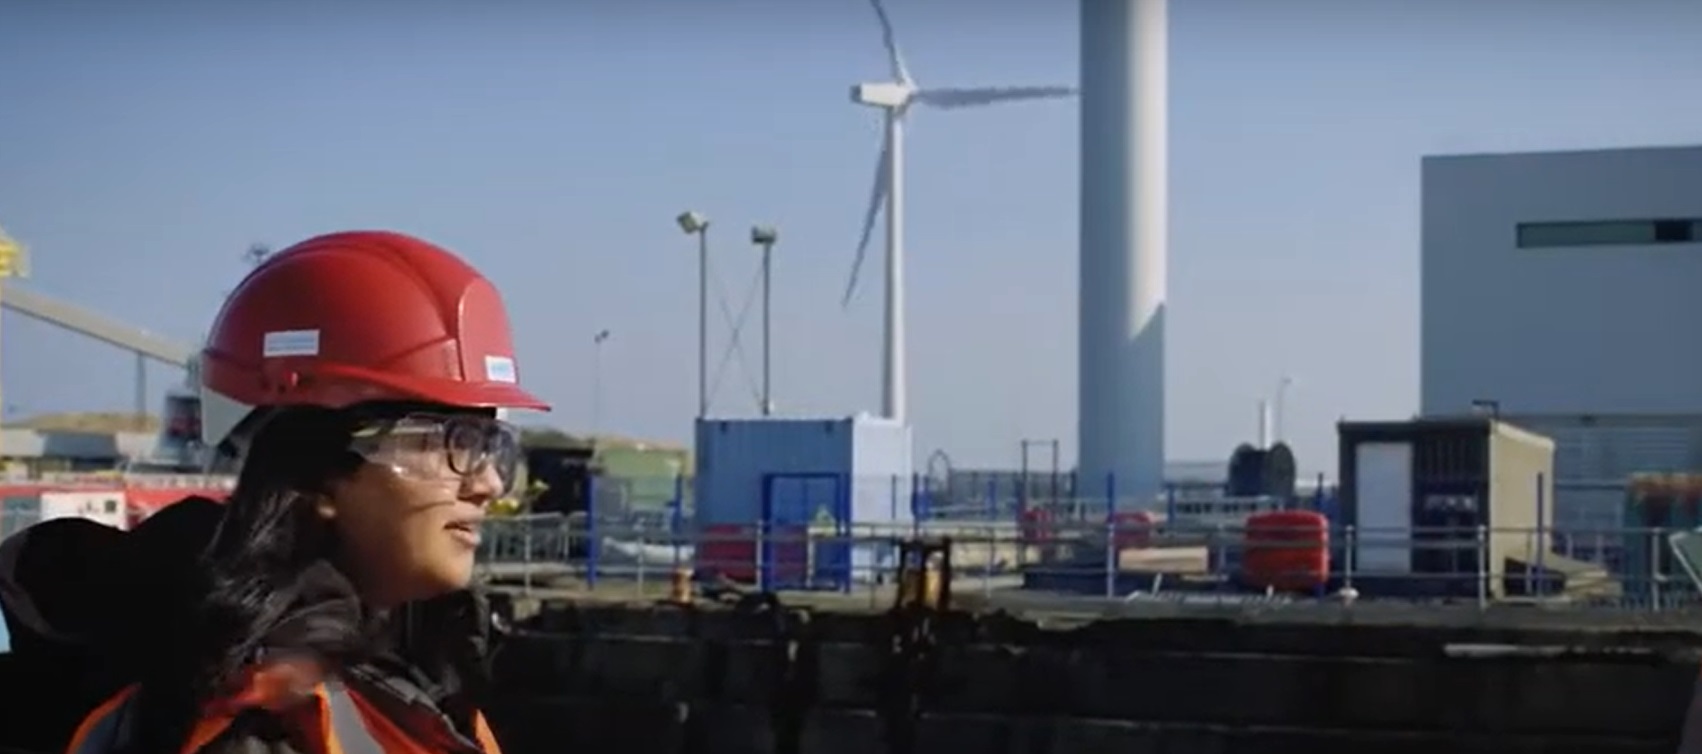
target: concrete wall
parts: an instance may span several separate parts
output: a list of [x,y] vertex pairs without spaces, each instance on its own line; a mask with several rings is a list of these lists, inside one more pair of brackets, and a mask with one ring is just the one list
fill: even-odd
[[[1333,612],[1323,620],[1177,616],[1049,626],[1005,616],[940,618],[932,646],[915,656],[893,655],[894,618],[872,614],[786,612],[765,614],[675,608],[557,605],[534,621],[540,633],[514,636],[498,660],[501,698],[490,714],[509,754],[590,750],[642,754],[948,752],[1057,754],[1179,752],[1375,751],[1379,753],[1671,752],[1699,667],[1698,634],[1680,629],[1625,632],[1578,624],[1527,607],[1520,621],[1496,623],[1478,612],[1447,626],[1448,609],[1407,607],[1393,617]],[[1468,645],[1509,644],[1529,656],[1471,656]]]
[[1519,154],[1429,157],[1422,162],[1421,350],[1421,409],[1425,414],[1463,412],[1475,398],[1499,400],[1504,415],[1702,414],[1702,300],[1690,282],[1702,278],[1702,243],[1517,249],[1516,230],[1519,223],[1702,218],[1702,147]]

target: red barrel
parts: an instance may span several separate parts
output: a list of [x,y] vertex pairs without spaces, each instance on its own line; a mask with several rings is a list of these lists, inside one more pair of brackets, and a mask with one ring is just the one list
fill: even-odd
[[1150,511],[1121,511],[1113,514],[1114,530],[1112,540],[1116,549],[1146,548],[1151,546],[1155,522],[1155,517]]
[[1264,511],[1247,517],[1241,571],[1243,582],[1248,586],[1260,589],[1272,588],[1284,591],[1311,592],[1327,583],[1329,576],[1329,522],[1323,514],[1315,511]]
[[804,586],[807,582],[810,548],[808,527],[804,525],[775,525],[770,527],[768,554],[774,560],[770,565],[769,575],[773,581],[768,588],[796,588]]

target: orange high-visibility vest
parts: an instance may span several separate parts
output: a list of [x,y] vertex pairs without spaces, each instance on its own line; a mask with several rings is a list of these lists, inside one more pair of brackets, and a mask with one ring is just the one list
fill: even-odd
[[[321,683],[314,688],[311,703],[317,706],[318,734],[324,742],[323,750],[329,754],[435,754],[417,742],[367,702],[341,685]],[[66,754],[108,754],[129,738],[132,732],[136,685],[124,689],[91,712],[78,727],[67,748]],[[194,726],[179,754],[196,754],[228,729],[236,716],[232,713],[206,716]],[[502,754],[482,714],[475,714],[476,739],[485,754]]]

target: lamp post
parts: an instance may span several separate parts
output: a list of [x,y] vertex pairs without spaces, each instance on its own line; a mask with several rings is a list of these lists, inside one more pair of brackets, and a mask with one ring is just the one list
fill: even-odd
[[751,242],[761,248],[762,342],[761,407],[761,416],[772,416],[774,406],[771,389],[771,292],[772,250],[778,239],[778,230],[772,226],[753,226],[751,230]]
[[610,336],[611,332],[607,329],[601,329],[593,335],[592,382],[592,418],[591,425],[593,440],[600,434],[601,427],[602,395],[601,379],[602,349],[604,343]]
[[708,218],[696,211],[686,211],[676,217],[676,223],[685,234],[697,236],[699,249],[698,366],[698,419],[706,419],[709,403],[707,377],[707,364],[708,254],[707,231],[710,223]]
[[257,267],[269,257],[272,255],[273,251],[270,246],[260,243],[252,243],[243,254],[243,259],[251,268]]
[[1500,401],[1491,399],[1475,399],[1471,401],[1471,406],[1474,413],[1487,416],[1493,420],[1499,420],[1501,412]]

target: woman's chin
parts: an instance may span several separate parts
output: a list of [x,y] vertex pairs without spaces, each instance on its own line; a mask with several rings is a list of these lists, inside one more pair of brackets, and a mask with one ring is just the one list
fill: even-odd
[[435,563],[421,575],[424,576],[412,591],[417,595],[416,599],[430,599],[467,588],[473,582],[474,566],[472,557],[463,559],[459,558],[449,559]]

